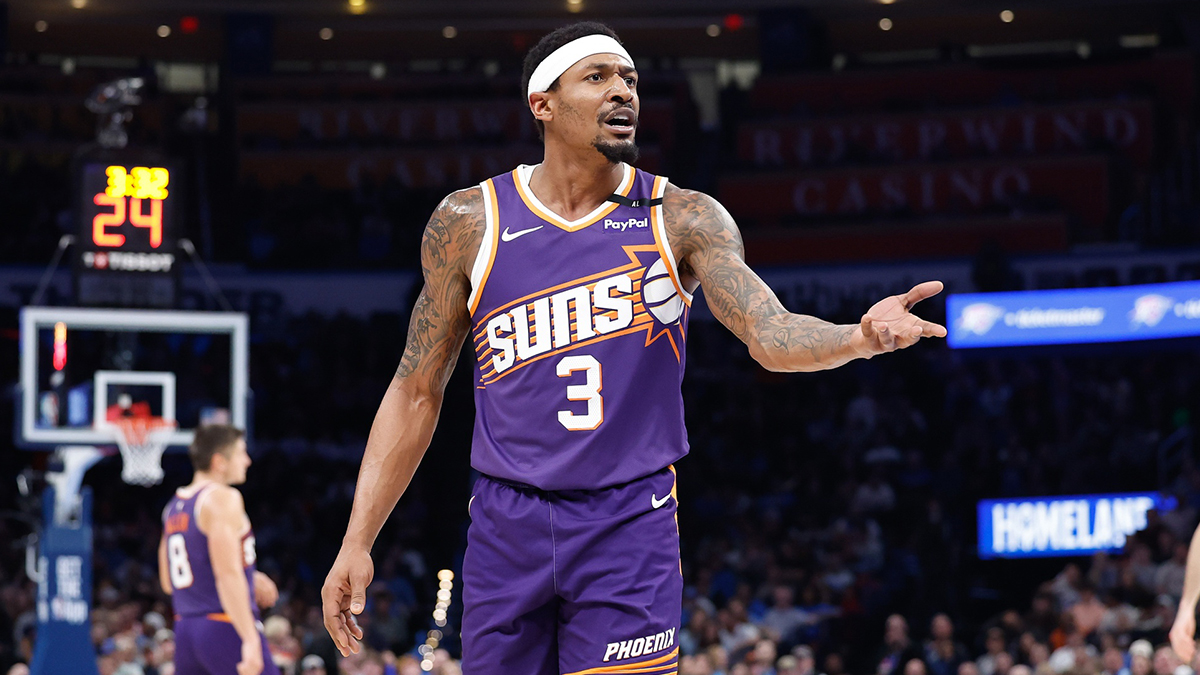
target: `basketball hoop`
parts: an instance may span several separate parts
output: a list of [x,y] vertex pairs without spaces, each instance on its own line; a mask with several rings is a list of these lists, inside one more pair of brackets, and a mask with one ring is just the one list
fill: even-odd
[[162,455],[176,426],[176,422],[153,416],[132,416],[107,420],[115,435],[123,461],[122,478],[126,483],[144,486],[156,485],[162,481],[164,474],[161,464]]

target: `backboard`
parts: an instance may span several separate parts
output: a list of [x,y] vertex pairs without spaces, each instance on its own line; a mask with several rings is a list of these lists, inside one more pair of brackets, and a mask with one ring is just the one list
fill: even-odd
[[178,423],[167,444],[174,447],[190,445],[195,428],[205,422],[227,422],[246,430],[249,417],[249,329],[247,315],[237,313],[45,307],[25,307],[20,315],[20,382],[16,442],[25,448],[42,449],[63,445],[114,445],[113,418],[132,414],[155,416]]

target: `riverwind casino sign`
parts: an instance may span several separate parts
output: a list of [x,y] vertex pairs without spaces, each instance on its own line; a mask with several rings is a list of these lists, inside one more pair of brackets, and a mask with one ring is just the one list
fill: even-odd
[[978,553],[981,558],[1016,558],[1088,555],[1099,551],[1117,552],[1123,549],[1127,538],[1147,527],[1147,513],[1151,510],[1169,510],[1175,508],[1175,500],[1155,493],[1118,493],[980,501],[978,505]]

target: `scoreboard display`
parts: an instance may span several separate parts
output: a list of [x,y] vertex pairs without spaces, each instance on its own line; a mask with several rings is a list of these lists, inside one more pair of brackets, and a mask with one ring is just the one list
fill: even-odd
[[149,155],[140,156],[121,152],[110,152],[97,156],[77,160],[75,173],[79,252],[76,262],[76,292],[78,304],[86,306],[169,308],[174,306],[178,284],[176,203],[180,200],[176,173],[168,163]]

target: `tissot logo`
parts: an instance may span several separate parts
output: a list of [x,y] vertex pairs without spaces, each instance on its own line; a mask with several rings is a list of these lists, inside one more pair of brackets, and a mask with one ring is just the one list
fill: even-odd
[[603,223],[603,229],[621,232],[634,228],[647,228],[649,224],[649,218],[629,218],[631,219],[615,221],[611,219],[605,219]]

